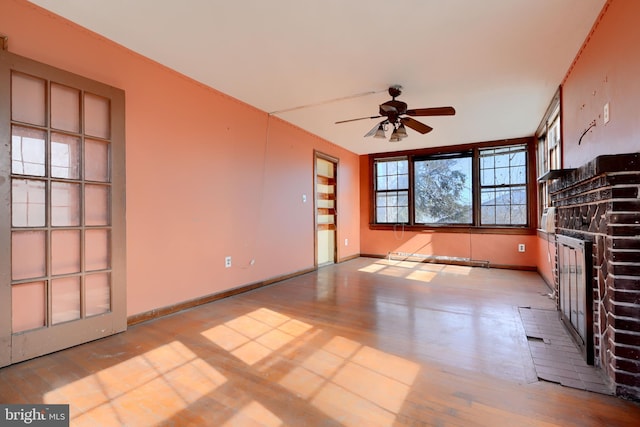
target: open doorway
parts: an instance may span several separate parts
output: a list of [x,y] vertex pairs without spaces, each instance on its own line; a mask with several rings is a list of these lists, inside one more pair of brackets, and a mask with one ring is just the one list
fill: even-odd
[[337,258],[336,236],[337,230],[337,199],[336,195],[337,185],[337,171],[338,159],[332,157],[315,151],[314,171],[315,183],[314,187],[315,215],[315,254],[316,266],[320,266],[335,263]]

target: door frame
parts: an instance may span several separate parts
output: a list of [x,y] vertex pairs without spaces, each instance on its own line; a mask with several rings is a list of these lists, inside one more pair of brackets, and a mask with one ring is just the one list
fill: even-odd
[[333,263],[337,263],[339,258],[338,249],[338,176],[339,157],[337,158],[314,149],[313,164],[313,189],[314,195],[313,199],[314,235],[314,265],[317,269],[318,265],[318,219],[317,208],[318,202],[317,179],[318,173],[317,164],[318,158],[329,162],[333,164],[335,184],[334,192],[335,200],[334,204],[335,214],[334,246],[333,255]]

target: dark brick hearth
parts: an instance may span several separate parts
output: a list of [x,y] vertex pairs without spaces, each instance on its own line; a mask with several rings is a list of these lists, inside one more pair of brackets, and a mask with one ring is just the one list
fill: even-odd
[[[604,371],[617,395],[640,400],[640,153],[623,155],[602,156],[577,169],[569,171],[551,184],[551,200],[556,209],[556,233],[587,241],[592,245],[593,278],[591,288],[593,295],[593,329],[594,363]],[[556,287],[559,279],[556,272]]]

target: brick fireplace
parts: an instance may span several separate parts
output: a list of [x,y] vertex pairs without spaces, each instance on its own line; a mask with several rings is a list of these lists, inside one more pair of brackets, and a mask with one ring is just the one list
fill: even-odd
[[[563,170],[560,175],[551,185],[551,200],[556,209],[556,234],[582,240],[590,246],[592,273],[586,290],[593,296],[590,307],[593,323],[593,354],[594,364],[602,369],[618,396],[640,400],[640,153],[621,155],[601,156],[577,169]],[[555,285],[558,296],[559,274],[556,270]]]

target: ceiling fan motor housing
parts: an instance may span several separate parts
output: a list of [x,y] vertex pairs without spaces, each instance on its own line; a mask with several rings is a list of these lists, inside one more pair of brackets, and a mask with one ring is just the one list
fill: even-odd
[[399,101],[394,99],[386,102],[380,105],[379,110],[379,114],[388,118],[391,123],[395,123],[400,115],[406,114],[407,106],[406,102]]

